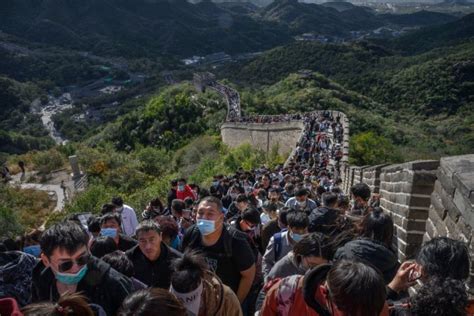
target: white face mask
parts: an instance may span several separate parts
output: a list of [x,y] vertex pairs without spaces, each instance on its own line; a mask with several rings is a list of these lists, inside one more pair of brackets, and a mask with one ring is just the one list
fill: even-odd
[[171,293],[175,295],[178,299],[178,300],[182,302],[184,306],[188,311],[191,315],[198,315],[201,303],[201,298],[203,290],[203,286],[202,281],[201,283],[194,291],[187,293],[180,293],[175,290],[171,284],[170,291]]

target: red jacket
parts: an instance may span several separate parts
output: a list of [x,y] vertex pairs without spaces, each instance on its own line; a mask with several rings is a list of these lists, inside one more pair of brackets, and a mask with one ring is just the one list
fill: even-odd
[[197,198],[195,194],[189,185],[185,185],[184,191],[181,191],[177,190],[176,193],[177,199],[180,199],[184,201],[187,197],[190,197],[193,201]]
[[[295,315],[316,316],[320,315],[307,305],[304,299],[302,288],[303,286],[303,276],[300,276],[296,290],[293,297],[290,298],[286,304],[290,305],[288,313],[283,313],[286,315]],[[279,310],[279,291],[282,286],[282,280],[281,280],[272,285],[266,294],[260,316],[278,316],[283,315]],[[321,286],[319,290],[316,294],[316,299],[322,303],[326,303],[325,295],[324,297]],[[389,316],[388,306],[386,303],[380,315],[381,316]],[[343,316],[337,312],[332,316]]]

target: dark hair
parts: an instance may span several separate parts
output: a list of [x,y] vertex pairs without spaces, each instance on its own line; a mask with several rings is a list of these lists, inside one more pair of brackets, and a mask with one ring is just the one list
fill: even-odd
[[162,213],[164,209],[164,207],[160,199],[158,197],[153,199],[150,202],[150,206],[155,207],[157,207],[158,208],[160,213]]
[[20,246],[18,242],[11,238],[4,238],[6,239],[2,239],[0,243],[0,252],[9,251],[16,251],[20,250]]
[[159,234],[161,233],[161,229],[159,225],[155,222],[152,220],[145,220],[140,223],[139,224],[136,229],[135,235],[138,239],[139,234],[142,232],[154,231],[158,233]]
[[297,211],[289,207],[284,207],[279,210],[278,219],[279,222],[286,226],[288,226],[287,216],[290,211]]
[[99,218],[95,216],[90,216],[87,221],[88,231],[91,233],[95,233],[100,232],[100,226],[101,226],[100,222],[100,218]]
[[179,232],[179,229],[178,224],[174,218],[170,216],[161,216],[156,219],[158,223],[163,236],[163,238],[168,237],[169,237],[171,241],[176,238]]
[[34,229],[28,233],[26,233],[22,236],[21,241],[22,247],[26,247],[26,246],[39,244],[41,238],[42,232],[42,231],[38,229]]
[[177,180],[179,181],[177,182],[182,182],[186,183],[187,182],[185,178],[181,178]]
[[129,295],[122,303],[117,315],[120,316],[153,316],[157,315],[176,316],[187,316],[187,310],[177,298],[167,290],[159,288],[150,288],[137,291]]
[[295,194],[295,196],[305,196],[309,195],[309,193],[307,189],[305,188],[301,188],[297,190]]
[[111,201],[112,204],[116,206],[120,206],[119,207],[123,206],[124,202],[123,204],[123,199],[119,196],[115,197],[113,197]]
[[194,202],[192,198],[190,197],[186,197],[184,200],[185,208],[188,208],[192,206]]
[[308,217],[305,212],[295,210],[293,211],[288,212],[287,217],[288,226],[290,227],[297,228],[307,228],[309,224],[309,220]]
[[468,278],[470,269],[469,256],[469,252],[467,246],[464,242],[459,241],[445,237],[436,237],[424,243],[416,257],[416,261],[423,266],[424,273],[429,277],[437,276],[443,278],[448,277],[459,280],[464,280]]
[[93,240],[91,245],[90,246],[90,250],[93,255],[98,258],[102,258],[104,255],[108,254],[117,250],[117,245],[112,237],[106,236],[100,236]]
[[43,302],[32,304],[25,306],[22,310],[23,315],[28,316],[95,316],[93,311],[88,304],[86,297],[81,294],[77,293],[67,293],[60,297],[57,303],[49,302]]
[[101,226],[105,224],[107,222],[111,220],[113,220],[117,222],[120,227],[122,223],[121,218],[121,217],[119,214],[115,213],[108,213],[104,215],[100,218],[100,224]]
[[268,193],[275,193],[280,194],[280,189],[278,188],[271,187],[270,189],[269,187]]
[[103,256],[101,259],[105,262],[109,264],[114,269],[126,276],[130,278],[134,276],[134,267],[133,262],[129,259],[125,253],[119,250],[117,250]]
[[321,195],[327,192],[326,188],[323,186],[318,186],[316,189],[316,193],[319,195]]
[[337,203],[338,199],[338,198],[337,194],[330,192],[326,192],[322,194],[321,199],[324,206],[328,206],[329,207],[333,206]]
[[383,243],[389,248],[391,248],[393,236],[394,228],[394,224],[392,218],[388,214],[384,213],[382,209],[378,207],[376,207],[364,217],[360,225],[360,235]]
[[249,199],[247,195],[245,194],[240,194],[236,197],[235,202],[237,203],[241,202],[245,202],[249,203]]
[[348,196],[342,194],[338,196],[338,208],[344,207],[348,207],[350,205],[350,201]]
[[207,265],[204,257],[196,252],[185,252],[182,257],[174,260],[173,263],[174,268],[174,272],[171,277],[171,284],[176,291],[180,293],[187,293],[192,291],[196,289],[200,284],[206,270],[208,266]]
[[268,212],[275,212],[279,209],[278,208],[277,204],[266,201],[263,205],[262,208]]
[[319,302],[315,299],[315,293],[326,278],[329,298],[340,311],[349,312],[353,315],[378,316],[384,307],[386,296],[385,282],[380,273],[370,266],[360,262],[354,261],[341,260],[333,265],[329,264],[320,265],[306,274],[304,280],[303,291],[305,302],[321,316],[331,316],[330,312],[327,310],[326,305]]
[[355,197],[359,197],[366,201],[368,201],[371,195],[371,191],[369,186],[367,184],[363,183],[357,183],[351,187],[350,191]]
[[109,213],[113,213],[115,210],[115,205],[113,204],[104,204],[103,206],[102,204],[101,213],[103,215]]
[[243,211],[241,216],[243,220],[247,221],[253,224],[259,224],[261,223],[260,214],[255,208],[249,207]]
[[186,207],[186,206],[183,200],[179,199],[173,199],[171,204],[171,208],[179,214],[183,213],[182,212]]
[[177,186],[178,182],[179,181],[175,179],[171,181],[170,180],[170,184],[172,187]]
[[65,221],[54,225],[47,229],[42,235],[40,243],[40,247],[43,253],[47,256],[51,256],[54,250],[58,248],[63,248],[69,253],[73,253],[78,249],[83,246],[88,246],[89,237],[86,231],[78,224],[74,222],[69,221]]
[[207,203],[215,204],[217,207],[218,211],[222,211],[223,207],[222,202],[220,199],[213,196],[207,196],[203,198],[199,201],[199,204],[204,203],[204,202]]
[[468,303],[468,296],[463,282],[459,280],[455,280],[451,278],[440,278],[434,277],[426,282],[411,300],[411,311],[413,316],[443,316],[447,315],[452,316],[462,316],[467,315],[466,310]]
[[341,188],[337,187],[333,187],[331,190],[332,193],[338,194],[342,194],[343,192]]
[[299,241],[295,244],[293,248],[293,252],[296,257],[297,261],[300,262],[302,257],[314,256],[323,258],[329,260],[332,258],[333,249],[329,241],[328,237],[320,233],[312,233],[306,235]]

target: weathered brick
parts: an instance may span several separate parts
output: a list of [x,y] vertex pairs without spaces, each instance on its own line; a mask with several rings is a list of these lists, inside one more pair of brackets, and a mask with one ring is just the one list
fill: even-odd
[[447,175],[442,167],[440,167],[437,172],[437,176],[440,183],[444,189],[448,194],[453,195],[454,193],[455,188],[453,184],[452,177],[452,173],[451,173],[448,175]]
[[408,216],[407,217],[411,219],[420,219],[425,220],[427,219],[429,215],[429,211],[427,210],[422,210],[410,208],[408,212]]
[[404,218],[402,226],[407,230],[410,231],[421,231],[425,232],[426,230],[426,225],[427,227],[426,221],[421,222],[419,221],[412,221],[405,219]]
[[436,175],[434,171],[428,172],[429,171],[423,172],[420,171],[415,173],[413,179],[413,186],[419,186],[417,185],[424,186],[433,186],[436,179]]
[[410,195],[409,198],[408,202],[411,207],[429,207],[430,203],[430,198],[429,196],[425,197],[417,196]]
[[443,221],[447,213],[447,211],[442,203],[441,199],[437,191],[434,191],[431,195],[431,200],[430,198],[431,206],[438,214]]

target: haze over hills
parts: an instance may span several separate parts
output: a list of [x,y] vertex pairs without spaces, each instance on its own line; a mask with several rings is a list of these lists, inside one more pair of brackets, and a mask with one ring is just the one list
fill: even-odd
[[83,1],[61,0],[4,0],[0,9],[0,31],[26,40],[71,49],[89,51],[99,55],[110,55],[136,57],[170,54],[184,57],[221,51],[233,54],[245,52],[261,51],[292,41],[292,36],[305,32],[312,32],[325,35],[348,35],[350,31],[368,30],[387,25],[411,26],[416,25],[426,25],[442,23],[454,18],[447,15],[426,12],[422,16],[402,16],[395,18],[388,16],[379,16],[364,8],[351,5],[347,10],[338,10],[328,5],[320,5],[300,3],[295,0],[278,0],[261,9],[245,3],[228,3],[218,4],[208,1],[192,4],[185,1],[157,1],[139,0],[131,2],[124,0],[87,0]]

